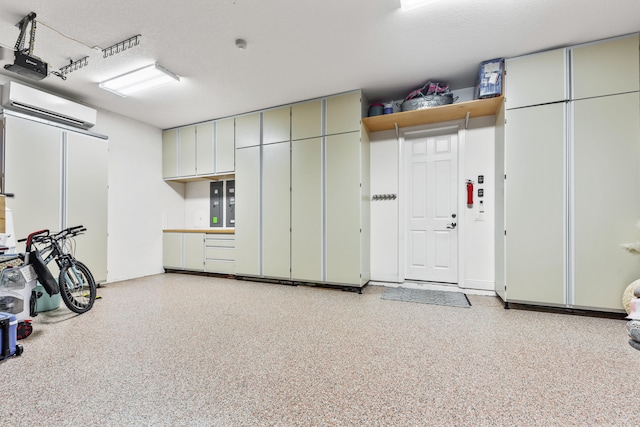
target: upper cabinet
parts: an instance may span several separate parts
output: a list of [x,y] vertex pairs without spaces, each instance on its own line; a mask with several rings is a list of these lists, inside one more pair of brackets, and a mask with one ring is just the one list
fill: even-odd
[[227,119],[219,120],[215,122],[215,173],[233,173],[235,169],[235,118],[229,118]]
[[234,172],[235,164],[235,131],[234,118],[208,122],[163,131],[163,178],[167,180],[174,180],[195,179],[223,174],[229,174]]
[[167,179],[179,176],[178,175],[178,129],[171,129],[163,132],[162,139],[163,167],[163,178]]
[[261,113],[246,114],[248,115],[239,116],[235,118],[236,131],[235,138],[235,148],[242,148],[261,145],[260,144]]
[[291,111],[291,107],[287,106],[269,110],[263,112],[263,133],[262,144],[268,144],[289,141],[290,137]]
[[212,174],[215,172],[214,163],[214,122],[208,122],[195,125],[196,133],[196,168],[197,174]]
[[316,100],[295,104],[291,106],[291,140],[298,140],[318,137],[322,135],[322,100]]
[[179,137],[178,143],[179,149],[179,172],[180,176],[191,176],[196,175],[196,129],[195,125],[180,128],[178,133]]
[[349,132],[355,132],[360,131],[361,127],[362,108],[361,103],[361,91],[354,92],[338,95],[326,98],[326,135],[330,135]]
[[554,50],[512,58],[505,61],[506,74],[506,82],[508,94],[506,98],[506,108],[509,109],[569,100],[568,69],[568,53],[566,48]]
[[235,174],[237,149],[262,146],[279,143],[345,133],[361,131],[362,96],[360,90],[275,108],[228,118],[170,129],[163,132],[163,176],[164,180],[187,181],[228,174]]
[[640,87],[640,64],[638,60],[638,52],[640,44],[638,33],[630,36],[621,37],[601,42],[591,43],[577,46],[571,49],[572,60],[573,90],[573,99],[580,99],[638,91]]

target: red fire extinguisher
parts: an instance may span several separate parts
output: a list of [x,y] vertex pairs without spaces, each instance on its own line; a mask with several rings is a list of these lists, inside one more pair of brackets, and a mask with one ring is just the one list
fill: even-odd
[[469,180],[466,181],[467,197],[467,205],[469,208],[473,207],[473,181]]

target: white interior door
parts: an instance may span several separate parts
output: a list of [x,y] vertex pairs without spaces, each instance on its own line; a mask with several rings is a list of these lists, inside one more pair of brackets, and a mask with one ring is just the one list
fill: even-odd
[[425,134],[405,139],[406,228],[405,233],[405,279],[449,283],[456,284],[458,279],[457,210],[457,134],[431,135]]

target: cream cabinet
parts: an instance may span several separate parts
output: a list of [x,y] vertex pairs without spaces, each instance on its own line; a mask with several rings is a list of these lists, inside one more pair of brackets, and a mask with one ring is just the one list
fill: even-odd
[[362,110],[363,112],[361,91],[356,91],[343,94],[337,95],[326,98],[326,126],[324,135],[328,135],[351,132],[359,132],[361,127]]
[[638,50],[640,42],[638,33],[633,35],[577,46],[571,49],[572,60],[573,90],[572,99],[582,99],[623,93],[640,91],[640,64],[638,60]]
[[[262,112],[261,117],[251,115],[246,118],[246,141],[241,143],[238,121],[236,117],[236,186],[238,195],[236,201],[236,274],[278,280],[332,284],[360,288],[369,281],[369,168],[368,134],[361,126],[361,93],[357,91],[319,100],[315,100]],[[259,145],[255,144],[255,135],[262,135]]]
[[164,130],[163,135],[163,178],[168,180],[186,178],[202,177],[233,173],[235,164],[235,133],[234,118],[216,121],[206,122],[174,129]]
[[209,273],[230,274],[235,274],[235,236],[232,234],[207,234],[205,240],[205,271]]
[[204,233],[183,233],[183,268],[187,270],[198,271],[204,271]]
[[166,270],[181,270],[212,273],[235,274],[235,238],[233,234],[219,233],[207,233],[175,230],[163,232],[163,265]]
[[163,232],[163,267],[169,269],[183,269],[182,256],[182,237],[183,233],[179,232]]
[[291,146],[291,276],[303,281],[320,282],[324,280],[323,245],[324,240],[323,173],[323,156],[324,146],[322,138],[313,138],[292,141]]
[[244,275],[257,276],[261,275],[261,191],[261,147],[257,146],[236,149],[236,172],[235,183],[236,187],[235,213],[236,225],[235,229],[236,251],[236,273]]
[[193,125],[180,128],[178,133],[179,137],[178,141],[179,153],[179,176],[191,176],[196,175],[196,126]]
[[216,140],[214,136],[214,122],[207,122],[205,123],[200,123],[195,125],[196,139],[196,150],[194,154],[196,161],[196,173],[199,175],[210,175],[215,173],[216,169],[214,163],[214,152]]
[[215,173],[232,173],[235,169],[235,119],[232,118],[215,121]]
[[311,139],[292,141],[291,196],[291,264],[292,278],[315,282],[323,282],[360,287],[369,281],[369,153],[368,134],[364,131],[352,132]]
[[[620,248],[623,243],[638,240],[639,233],[635,225],[640,207],[640,176],[637,171],[640,163],[640,95],[638,87],[639,38],[634,35],[569,48],[569,67],[572,71],[568,84],[575,98],[539,105],[511,104],[512,92],[530,91],[519,86],[533,83],[531,79],[513,79],[512,64],[521,65],[518,60],[507,60],[507,106],[504,129],[504,147],[497,147],[496,153],[504,150],[505,186],[505,208],[504,265],[497,265],[498,269],[504,268],[504,289],[496,290],[507,302],[513,302],[607,311],[622,311],[621,295],[628,284],[640,277],[640,266],[635,257]],[[617,64],[629,64],[629,69],[612,71],[621,81],[595,88],[602,73]],[[548,54],[542,53],[541,64],[536,64],[534,54],[527,58],[532,69],[548,63]],[[557,77],[561,79],[564,71],[558,66]]]
[[638,92],[622,94],[574,101],[573,107],[574,128],[573,133],[573,207],[572,211],[574,272],[570,286],[574,305],[581,307],[595,307],[608,310],[618,310],[622,308],[621,297],[626,286],[640,277],[640,267],[637,256],[620,249],[621,243],[639,240],[640,234],[636,225],[640,208],[640,99]]
[[320,137],[323,133],[322,124],[322,109],[323,101],[319,99],[291,105],[291,139],[296,140]]
[[506,91],[506,108],[510,109],[569,100],[569,73],[568,50],[563,48],[544,52],[532,54],[514,58],[510,58],[505,61],[506,75],[505,83]]
[[504,243],[507,256],[506,270],[508,299],[516,301],[532,301],[553,305],[562,305],[566,303],[565,283],[566,253],[565,231],[567,227],[565,216],[565,191],[563,183],[566,174],[565,137],[566,107],[563,102],[541,106],[506,110],[505,140],[505,171],[506,175],[505,196],[507,223]]
[[263,120],[262,143],[263,145],[281,142],[290,141],[291,137],[291,107],[287,106],[269,110],[263,112]]
[[204,271],[204,233],[180,232],[163,232],[163,265],[165,269],[173,269],[195,271]]
[[269,144],[262,146],[262,204],[261,208],[262,222],[262,275],[277,278],[290,279],[291,275],[290,216],[291,209],[290,178],[290,142],[281,142],[279,143]]
[[325,199],[326,225],[326,281],[332,283],[340,283],[358,286],[364,285],[369,279],[369,235],[368,231],[369,215],[369,194],[369,146],[366,131],[326,136],[326,162],[325,169],[326,195]]
[[163,166],[163,178],[168,179],[178,177],[179,173],[178,161],[179,157],[178,152],[178,129],[171,129],[169,130],[165,130],[162,135],[162,144]]
[[236,149],[261,145],[261,129],[262,113],[252,113],[235,117],[235,133],[236,131],[235,139]]

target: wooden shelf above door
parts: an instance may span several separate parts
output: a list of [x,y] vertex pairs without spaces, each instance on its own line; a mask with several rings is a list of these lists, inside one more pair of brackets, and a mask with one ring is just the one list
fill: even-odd
[[363,118],[362,122],[369,132],[374,132],[395,129],[396,125],[400,128],[456,120],[465,119],[469,112],[469,118],[474,118],[495,115],[503,101],[503,96],[481,99],[441,106],[377,116]]

